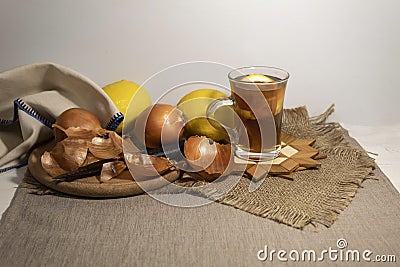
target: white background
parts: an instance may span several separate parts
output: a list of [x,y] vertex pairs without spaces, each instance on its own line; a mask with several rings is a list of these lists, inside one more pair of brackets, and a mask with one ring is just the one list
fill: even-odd
[[[284,68],[291,73],[285,103],[286,108],[307,104],[311,114],[320,114],[332,103],[336,103],[336,111],[332,119],[343,123],[368,151],[380,153],[377,162],[399,190],[400,180],[398,166],[400,158],[400,75],[400,0],[337,0],[333,1],[317,0],[246,0],[180,0],[105,1],[93,0],[0,0],[0,71],[29,63],[51,61],[71,68],[90,78],[101,86],[122,79],[133,80],[140,84],[153,74],[168,66],[194,60],[214,61],[237,67],[249,65],[266,65]],[[19,169],[0,175],[1,211],[7,207],[15,186],[22,175]],[[160,94],[165,88],[159,88]]]
[[333,1],[315,0],[249,0],[245,1],[231,0],[174,0],[166,1],[144,0],[140,1],[58,0],[0,0],[0,71],[28,63],[50,61],[70,67],[87,76],[102,86],[119,79],[129,79],[140,83],[157,71],[174,64],[195,60],[215,61],[237,67],[249,65],[267,65],[281,67],[291,72],[286,98],[286,107],[307,105],[313,115],[320,113],[332,103],[336,104],[335,120],[351,124],[376,125],[399,123],[400,79],[398,73],[400,69],[400,22],[399,18],[400,0],[337,0]]

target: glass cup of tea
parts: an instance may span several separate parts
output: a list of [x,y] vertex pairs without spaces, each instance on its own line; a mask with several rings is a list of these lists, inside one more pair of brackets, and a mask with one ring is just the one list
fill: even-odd
[[281,129],[283,110],[283,105],[286,87],[289,77],[289,73],[282,69],[272,67],[258,66],[252,66],[250,67],[244,67],[233,70],[228,74],[231,90],[231,96],[214,100],[208,107],[207,114],[208,119],[216,120],[214,115],[220,108],[228,106],[234,109],[237,118],[234,123],[228,125],[220,121],[219,122],[228,132],[233,133],[234,138],[231,141],[235,149],[235,155],[241,159],[255,161],[263,161],[270,160],[277,157],[281,150]]

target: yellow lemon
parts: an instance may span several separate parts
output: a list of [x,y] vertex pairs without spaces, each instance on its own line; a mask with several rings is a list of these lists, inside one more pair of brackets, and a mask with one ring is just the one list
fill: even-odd
[[121,112],[122,112],[125,118],[123,122],[119,126],[116,131],[120,134],[122,130],[123,124],[132,122],[137,118],[142,111],[152,104],[150,96],[146,89],[142,88],[137,84],[131,81],[122,80],[105,86],[103,89],[106,93],[111,99],[119,110]]
[[223,127],[216,122],[210,124],[210,122],[206,117],[206,113],[208,105],[215,99],[228,96],[226,94],[220,91],[213,89],[204,88],[193,91],[181,98],[177,105],[177,106],[184,114],[188,121],[188,122],[185,126],[185,134],[188,136],[198,135],[201,136],[206,136],[215,141],[219,141],[225,139],[227,136],[227,134]]
[[261,74],[249,74],[242,78],[240,81],[251,82],[256,82],[254,83],[260,82],[264,82],[262,83],[269,82],[273,82],[275,81],[271,78],[265,75]]

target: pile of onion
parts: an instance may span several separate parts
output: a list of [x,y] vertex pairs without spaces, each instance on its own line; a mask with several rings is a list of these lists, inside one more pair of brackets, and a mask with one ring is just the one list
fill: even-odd
[[[55,147],[51,151],[47,151],[42,155],[41,160],[42,167],[49,175],[53,177],[69,172],[74,171],[83,166],[103,159],[122,158],[122,139],[116,132],[103,129],[97,117],[89,111],[81,108],[73,108],[65,111],[57,118],[53,126],[56,143]],[[127,166],[116,163],[109,163],[104,165],[101,177],[101,181],[105,181],[120,174]]]
[[[181,111],[175,107],[167,104],[156,104],[149,107],[140,114],[137,119],[132,132],[132,136],[136,144],[141,147],[154,148],[158,148],[162,146],[167,146],[171,144],[177,144],[182,138],[185,124],[185,120]],[[230,144],[220,144],[204,136],[192,136],[185,141],[184,148],[184,154],[189,163],[195,170],[191,173],[207,181],[213,181],[222,175],[226,175],[231,172],[233,164],[233,155]],[[137,170],[141,169],[139,165],[146,165],[135,161],[135,165],[131,170]],[[145,176],[146,170],[142,168],[145,172],[138,171],[138,175]],[[158,174],[161,171],[157,170]]]
[[[52,150],[44,153],[41,158],[42,165],[48,174],[53,177],[76,170],[80,167],[104,159],[116,159],[103,165],[100,181],[106,181],[117,176],[126,169],[125,162],[118,160],[124,157],[122,153],[122,139],[116,132],[103,129],[97,117],[89,111],[81,108],[72,108],[62,113],[53,125],[56,144]],[[182,112],[175,107],[165,104],[155,104],[142,112],[136,120],[132,133],[133,138],[135,142],[132,146],[136,145],[142,148],[158,148],[163,145],[176,144],[182,139],[185,122]],[[192,136],[185,141],[184,148],[184,155],[189,163],[194,169],[193,173],[205,180],[210,182],[231,172],[233,167],[233,153],[230,145],[218,143],[204,136]],[[134,151],[129,151],[125,158],[126,162],[134,172],[135,178],[143,178],[163,175],[167,170],[176,169],[167,158],[156,157],[144,154],[138,155],[138,150],[136,146]]]

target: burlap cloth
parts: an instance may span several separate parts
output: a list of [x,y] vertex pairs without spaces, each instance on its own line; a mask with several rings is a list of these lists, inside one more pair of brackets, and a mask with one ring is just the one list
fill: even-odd
[[[283,131],[296,137],[308,139],[316,139],[314,146],[321,152],[327,154],[327,159],[321,160],[322,166],[319,170],[308,170],[296,172],[294,181],[270,176],[253,192],[249,191],[250,180],[246,178],[241,178],[238,184],[230,191],[221,198],[221,192],[226,192],[224,183],[214,183],[206,188],[195,188],[206,183],[197,181],[177,181],[176,184],[187,186],[186,193],[214,199],[218,202],[270,219],[298,228],[302,228],[308,224],[322,224],[328,227],[332,225],[341,211],[345,209],[349,204],[364,180],[370,178],[374,178],[372,171],[375,166],[374,162],[362,148],[349,144],[348,140],[344,140],[344,131],[338,123],[326,123],[327,118],[334,110],[333,104],[328,110],[319,116],[310,118],[305,107],[286,109],[284,113],[283,124]],[[182,191],[165,187],[157,191],[161,193],[183,192]]]
[[[338,124],[324,122],[330,111],[310,120],[304,107],[285,112],[285,131],[300,137],[310,137],[317,138],[316,146],[329,156],[322,161],[321,169],[298,172],[294,182],[271,177],[254,193],[247,193],[248,180],[243,179],[234,190],[218,201],[226,205],[216,203],[196,208],[182,208],[165,205],[146,195],[113,199],[88,199],[56,195],[41,195],[29,194],[31,189],[19,187],[9,208],[3,215],[0,225],[0,265],[5,266],[174,266],[243,266],[264,265],[272,263],[257,260],[257,252],[267,246],[271,250],[314,250],[318,253],[330,247],[338,249],[336,243],[339,238],[346,239],[348,249],[371,250],[374,255],[396,255],[400,250],[400,195],[390,182],[378,168],[374,170],[374,179],[368,179],[373,163],[359,145],[342,130]],[[350,265],[350,262],[325,260],[320,265]],[[295,266],[310,266],[310,262],[290,262]],[[314,227],[310,225],[322,224],[330,227]],[[282,263],[275,257],[273,264]],[[358,266],[365,266],[366,262],[360,262]]]

